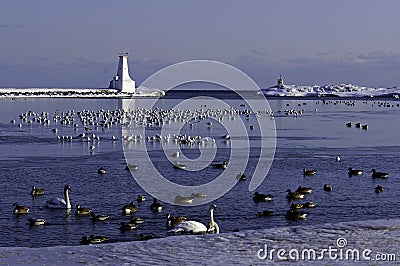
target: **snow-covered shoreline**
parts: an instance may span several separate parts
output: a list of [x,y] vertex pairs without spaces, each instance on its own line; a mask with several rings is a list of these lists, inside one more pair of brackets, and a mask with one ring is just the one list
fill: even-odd
[[[145,241],[123,242],[84,246],[62,246],[42,248],[0,247],[0,265],[9,265],[23,264],[32,265],[96,265],[100,264],[113,265],[131,264],[137,265],[264,265],[272,262],[286,265],[294,262],[305,265],[311,261],[318,262],[321,258],[325,263],[342,264],[371,263],[375,264],[392,262],[400,257],[398,243],[400,232],[400,219],[386,220],[382,219],[356,222],[347,222],[336,224],[328,224],[305,226],[299,225],[259,230],[251,230],[232,233],[224,233],[217,235],[193,236],[175,236]],[[282,250],[278,256],[278,249]]]
[[[350,97],[360,98],[381,97],[400,98],[400,86],[389,88],[374,88],[349,84],[341,84],[339,85],[326,85],[322,86],[318,85],[309,86],[291,85],[275,86],[261,89],[261,93],[268,97],[341,97],[352,98]],[[114,89],[98,88],[0,88],[0,98],[28,98],[32,97],[53,98],[80,97],[83,98],[121,98],[144,97],[161,97],[166,94],[162,90],[152,89],[140,86],[134,94],[119,91]]]
[[284,85],[283,87],[277,86],[262,89],[262,93],[267,96],[299,97],[318,97],[325,96],[348,97],[391,97],[398,98],[400,94],[400,86],[389,88],[374,88],[349,84],[341,84],[339,85],[326,85],[322,86],[318,85],[309,86],[291,85]]
[[[386,97],[400,99],[400,86],[388,88],[376,88],[346,84],[338,85],[323,85],[325,86],[315,85],[311,86],[305,85],[291,85],[275,86],[267,88],[263,88],[259,94],[263,94],[268,97],[334,97],[359,98]],[[148,88],[139,86],[134,94],[119,91],[114,89],[98,88],[0,88],[0,98],[29,98],[33,97],[52,98],[72,97],[91,98],[121,98],[144,97],[161,97],[165,95],[165,92],[161,90]]]

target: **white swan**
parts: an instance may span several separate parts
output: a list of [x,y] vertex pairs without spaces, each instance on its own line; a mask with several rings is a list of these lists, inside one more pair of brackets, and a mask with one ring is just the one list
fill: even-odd
[[207,227],[207,233],[215,234],[219,234],[219,225],[214,221],[213,214],[214,211],[218,211],[217,208],[218,207],[214,204],[213,203],[210,207],[209,212],[210,210],[210,222]]
[[214,233],[218,234],[219,232],[219,228],[218,224],[214,222],[213,215],[213,211],[217,209],[216,205],[212,204],[210,207],[210,222],[207,228],[203,223],[201,223],[196,221],[185,221],[178,224],[173,228],[168,231],[169,234],[199,234]]
[[168,231],[169,234],[205,234],[207,231],[207,227],[203,224],[199,222],[190,220],[191,221],[185,221],[176,225],[174,228]]
[[63,209],[71,209],[71,205],[68,193],[68,191],[72,191],[70,186],[68,185],[67,184],[64,188],[64,198],[66,199],[58,198],[54,198],[50,200],[47,201],[45,206],[48,208]]

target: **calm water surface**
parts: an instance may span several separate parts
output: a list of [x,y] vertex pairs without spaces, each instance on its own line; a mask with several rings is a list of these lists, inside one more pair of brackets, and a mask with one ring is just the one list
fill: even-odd
[[[75,121],[79,126],[55,124],[52,119],[56,110],[60,112],[88,110],[115,110],[123,107],[120,99],[0,99],[0,166],[2,185],[0,192],[0,246],[18,246],[37,247],[61,245],[78,245],[82,235],[99,234],[109,236],[112,241],[136,241],[140,233],[166,236],[165,214],[184,215],[191,219],[208,223],[208,205],[185,207],[165,203],[162,213],[150,213],[151,196],[139,187],[129,171],[124,170],[126,164],[121,139],[121,124],[104,129],[93,127],[92,132],[102,139],[94,144],[76,139],[69,141],[58,141],[57,136],[77,136],[85,130],[77,117]],[[384,100],[348,100],[326,99],[325,103],[318,99],[269,99],[270,106],[276,114],[277,146],[273,164],[264,181],[257,191],[274,195],[273,201],[266,203],[254,203],[248,185],[259,155],[259,137],[256,132],[249,132],[252,145],[249,162],[246,169],[247,180],[239,183],[228,193],[216,201],[220,211],[214,216],[224,233],[239,230],[269,228],[282,226],[398,217],[400,206],[398,199],[400,148],[397,136],[400,130],[399,102],[388,100],[383,107]],[[201,184],[210,181],[219,174],[221,170],[209,168],[200,173],[177,170],[166,160],[160,143],[147,144],[158,168],[174,182],[189,185]],[[308,219],[300,222],[287,221],[284,216],[291,203],[286,200],[286,188],[296,189],[299,185],[311,187],[315,190],[302,201],[314,201],[319,205],[309,211]],[[226,134],[225,130],[214,123],[212,130],[206,127],[207,118],[191,128],[183,127],[181,133],[215,138],[218,149],[215,161],[229,160],[230,147],[221,137]],[[136,216],[145,218],[145,222],[134,231],[120,232],[119,223],[130,219],[120,214],[120,208],[134,199],[140,194],[147,195],[147,201],[136,204],[138,209]],[[43,207],[45,201],[54,197],[62,197],[65,183],[72,187],[71,199],[72,211],[47,209]],[[97,214],[111,214],[111,219],[106,222],[93,224],[89,217],[79,217],[74,214],[76,204],[92,208]],[[39,113],[48,111],[51,122],[50,126],[20,121],[19,115],[29,111]],[[195,96],[187,93],[168,97],[158,103],[159,108],[169,109],[185,97]],[[30,214],[15,216],[12,211],[14,202],[31,207]],[[25,223],[29,217],[46,218],[48,225],[41,227],[30,227]],[[390,177],[385,180],[372,179],[370,173],[372,168],[390,173]],[[221,94],[230,105],[237,109],[244,109],[242,100]],[[45,195],[32,198],[29,193],[32,185],[45,188]],[[181,147],[186,156],[194,158],[199,154],[198,147]],[[347,175],[348,167],[364,169],[364,176],[351,177]],[[296,118],[277,111],[286,109],[305,110]],[[273,210],[275,215],[271,217],[256,218],[256,213],[263,210]],[[303,177],[302,168],[316,169],[318,173],[313,177]],[[346,122],[368,124],[368,130],[345,126]],[[243,116],[244,123],[250,125],[256,123],[254,115],[247,119]],[[325,183],[330,183],[333,188],[332,193],[325,192],[322,188]],[[373,188],[379,184],[385,188],[382,194],[376,194]],[[96,170],[102,166],[107,169],[107,174],[99,175]],[[158,129],[149,129],[148,135],[160,133]],[[91,144],[95,146],[94,152],[89,151]],[[338,155],[342,158],[339,162],[335,159]],[[111,140],[112,135],[116,137],[116,141]],[[10,123],[15,118],[16,124]]]

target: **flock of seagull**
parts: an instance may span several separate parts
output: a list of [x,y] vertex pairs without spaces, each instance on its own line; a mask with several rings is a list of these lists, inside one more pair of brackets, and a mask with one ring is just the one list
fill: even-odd
[[[56,110],[53,116],[46,112],[37,113],[32,111],[23,112],[19,116],[19,127],[21,128],[27,125],[39,124],[47,127],[53,124],[57,126],[51,129],[56,135],[57,141],[81,141],[89,143],[90,151],[93,153],[96,148],[95,144],[101,141],[100,136],[91,131],[105,130],[114,126],[122,126],[122,128],[146,128],[161,127],[176,122],[187,123],[189,128],[193,130],[196,124],[207,119],[220,122],[225,119],[231,120],[235,120],[242,116],[246,120],[250,120],[251,115],[257,118],[264,115],[273,119],[275,114],[269,110],[252,111],[244,109],[207,109],[204,104],[203,108],[196,110],[186,110],[172,109],[166,110],[157,108],[153,109],[148,109],[140,108],[132,110],[119,109],[115,110],[106,110],[102,109],[97,111],[82,110],[77,112],[74,110],[63,112]],[[144,140],[149,143],[160,142],[172,142],[181,145],[202,145],[215,144],[216,140],[210,137],[202,137],[198,135],[191,136],[186,134],[172,134],[148,136],[144,137],[140,134],[125,134],[121,138],[125,145],[134,142],[141,142]],[[84,132],[76,135],[59,135],[60,128],[69,126],[73,127],[75,131],[79,131],[83,125]],[[304,111],[288,110],[279,110],[278,113],[296,114],[296,116]],[[206,122],[207,127],[211,129],[214,124],[210,121]],[[223,137],[227,143],[230,139],[229,133]],[[116,141],[117,137],[111,135],[111,141]],[[10,122],[16,124],[18,120],[14,119]],[[254,129],[254,125],[249,125],[250,130]]]

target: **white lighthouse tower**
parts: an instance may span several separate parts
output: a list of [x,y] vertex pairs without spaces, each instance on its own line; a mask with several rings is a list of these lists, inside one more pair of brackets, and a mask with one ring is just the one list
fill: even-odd
[[128,63],[127,58],[128,60],[128,53],[124,52],[119,54],[119,61],[117,73],[110,82],[109,89],[115,89],[121,91],[119,92],[128,93],[135,93],[136,91],[135,85],[135,81],[131,79],[130,75],[129,77]]
[[277,88],[284,89],[285,87],[282,76],[281,74],[278,80]]

